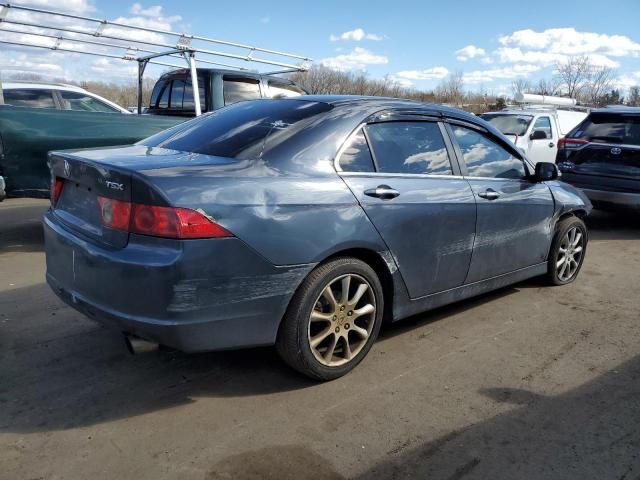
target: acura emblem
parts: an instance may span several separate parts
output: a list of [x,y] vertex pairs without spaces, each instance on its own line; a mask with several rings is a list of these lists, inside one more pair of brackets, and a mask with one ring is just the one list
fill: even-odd
[[617,147],[613,147],[612,149],[611,147],[610,153],[614,155],[618,155],[621,154],[621,148]]
[[64,160],[64,173],[66,178],[70,177],[70,165],[67,160]]

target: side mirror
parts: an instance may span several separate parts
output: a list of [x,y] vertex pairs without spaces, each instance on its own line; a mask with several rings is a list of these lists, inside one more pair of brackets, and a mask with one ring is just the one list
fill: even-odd
[[534,180],[538,182],[549,181],[557,179],[559,175],[558,169],[555,163],[547,162],[538,162],[535,166]]
[[528,137],[532,140],[536,140],[547,139],[547,133],[543,130],[536,130]]

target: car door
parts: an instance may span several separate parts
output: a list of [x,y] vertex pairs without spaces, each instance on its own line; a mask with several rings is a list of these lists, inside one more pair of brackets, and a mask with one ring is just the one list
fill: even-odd
[[552,238],[551,218],[554,212],[554,200],[547,184],[534,182],[528,179],[528,170],[518,152],[507,143],[476,125],[450,122],[448,129],[454,142],[462,172],[474,192],[477,205],[477,215],[476,236],[471,263],[466,283],[471,283],[528,267],[546,261]]
[[[528,157],[534,164],[540,162],[548,162],[555,163],[557,136],[553,133],[555,129],[552,126],[552,118],[547,115],[543,115],[536,118],[531,131],[529,142]],[[536,135],[540,136],[544,134],[544,138],[537,138]]]
[[469,266],[475,232],[476,210],[473,194],[468,183],[462,178],[443,126],[436,121],[400,121],[372,123],[362,127],[354,133],[337,159],[337,170],[357,198],[367,215],[379,232],[395,259],[411,298],[416,298],[462,285]]

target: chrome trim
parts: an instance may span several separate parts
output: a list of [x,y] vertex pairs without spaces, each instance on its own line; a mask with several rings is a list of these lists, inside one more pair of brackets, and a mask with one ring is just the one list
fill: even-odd
[[[458,175],[447,175],[425,174],[416,174],[398,173],[376,172],[357,172],[337,171],[342,176],[352,176],[356,177],[363,176],[389,177],[396,178],[423,178],[446,179],[464,179],[465,177]],[[473,177],[476,178],[481,178],[479,177]]]
[[[367,122],[363,122],[357,126],[347,137],[343,143],[338,150],[335,157],[333,161],[334,169],[339,173],[343,173],[341,168],[339,164],[339,160],[342,154],[347,147],[350,143],[354,136],[362,129],[363,129]],[[368,172],[357,172],[360,173],[370,173]],[[344,172],[345,173],[350,173],[348,172]]]

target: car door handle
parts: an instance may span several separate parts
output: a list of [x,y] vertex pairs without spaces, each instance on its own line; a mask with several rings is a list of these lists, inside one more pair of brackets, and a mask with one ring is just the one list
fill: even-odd
[[373,189],[368,189],[364,191],[365,195],[382,199],[391,199],[399,196],[400,192],[392,188],[387,185],[380,185]]
[[500,194],[497,192],[491,189],[487,189],[487,190],[483,192],[479,192],[477,195],[482,198],[489,200],[494,200],[499,198]]
[[551,142],[548,144],[549,148],[553,148],[555,144],[553,143],[555,142]]

